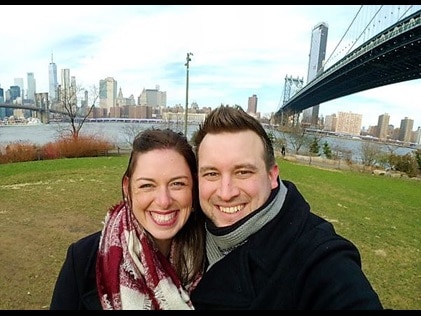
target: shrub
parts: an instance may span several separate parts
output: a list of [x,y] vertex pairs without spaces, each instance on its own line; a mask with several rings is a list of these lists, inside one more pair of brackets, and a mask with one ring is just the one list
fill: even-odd
[[31,161],[35,160],[40,159],[40,149],[36,145],[26,142],[17,142],[15,143],[11,143],[2,148],[0,154],[0,163],[5,163],[20,162]]
[[61,157],[67,158],[86,157],[94,157],[103,155],[107,155],[108,151],[114,148],[113,144],[108,141],[95,136],[80,136],[76,139],[70,136],[60,138],[57,142],[59,152]]
[[410,177],[416,177],[418,173],[418,164],[415,155],[413,155],[409,153],[408,153],[404,155],[397,155],[393,154],[389,155],[389,162],[393,169],[399,171],[404,172]]
[[114,145],[110,142],[99,137],[91,136],[80,136],[76,139],[70,136],[59,138],[57,141],[48,143],[41,147],[28,143],[20,142],[8,144],[5,148],[0,148],[0,163],[24,162],[25,161],[57,159],[62,158],[93,157],[107,155],[110,150],[114,148]]

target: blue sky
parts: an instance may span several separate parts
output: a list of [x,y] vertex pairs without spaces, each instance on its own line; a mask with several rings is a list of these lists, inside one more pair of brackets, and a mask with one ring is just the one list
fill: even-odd
[[[186,53],[192,52],[189,75],[189,103],[196,102],[201,106],[215,107],[221,104],[238,104],[247,109],[248,97],[256,94],[258,98],[258,111],[267,116],[279,109],[283,93],[285,76],[302,77],[306,80],[312,28],[320,22],[326,22],[329,28],[328,35],[327,56],[332,54],[361,5],[154,5],[56,5],[1,5],[0,34],[1,45],[0,72],[0,87],[7,89],[14,84],[14,78],[22,78],[27,89],[27,72],[34,72],[37,92],[48,92],[48,67],[53,53],[59,76],[61,69],[69,68],[71,76],[75,76],[78,85],[88,89],[99,84],[99,80],[112,76],[125,97],[132,95],[137,99],[143,89],[159,89],[167,92],[167,105],[185,104],[186,90]],[[326,115],[342,111],[363,114],[362,126],[377,125],[378,116],[387,112],[391,117],[389,122],[399,128],[401,119],[408,117],[414,120],[414,129],[421,125],[421,80],[419,79],[366,91],[320,104],[320,114]]]

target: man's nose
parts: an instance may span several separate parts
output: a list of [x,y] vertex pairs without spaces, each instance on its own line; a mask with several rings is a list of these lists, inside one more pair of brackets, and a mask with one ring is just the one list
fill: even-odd
[[221,199],[227,201],[238,195],[240,191],[239,191],[238,187],[233,179],[229,176],[223,176],[220,182],[220,185],[218,189],[218,194]]

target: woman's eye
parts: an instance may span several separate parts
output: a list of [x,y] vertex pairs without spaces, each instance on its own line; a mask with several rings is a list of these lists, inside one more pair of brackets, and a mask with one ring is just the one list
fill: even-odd
[[154,185],[150,184],[143,184],[138,187],[141,189],[145,189],[150,188]]
[[170,186],[175,187],[181,187],[187,185],[183,182],[174,182],[170,184],[172,185]]

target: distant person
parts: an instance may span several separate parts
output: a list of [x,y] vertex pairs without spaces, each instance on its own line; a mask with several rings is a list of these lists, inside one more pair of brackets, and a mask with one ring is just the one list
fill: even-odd
[[81,239],[70,246],[54,288],[50,309],[116,309],[139,309],[148,310],[181,309],[192,309],[189,293],[200,278],[203,271],[204,257],[204,217],[198,204],[197,189],[197,169],[195,156],[192,148],[183,135],[170,130],[149,129],[142,132],[135,137],[127,169],[122,178],[122,189],[123,201],[109,210],[102,230]]
[[281,153],[284,158],[285,154],[285,147],[286,146],[282,145],[281,152]]
[[310,206],[293,183],[279,177],[279,171],[271,141],[260,123],[240,108],[221,105],[209,113],[193,138],[198,162],[199,196],[201,207],[206,216],[206,247],[207,263],[205,273],[191,294],[191,299],[196,309],[251,309],[256,310],[273,309],[300,310],[383,309],[378,296],[362,270],[360,253],[354,244],[336,233],[332,224],[312,212]]

